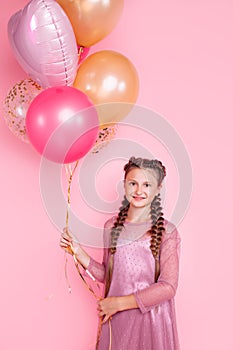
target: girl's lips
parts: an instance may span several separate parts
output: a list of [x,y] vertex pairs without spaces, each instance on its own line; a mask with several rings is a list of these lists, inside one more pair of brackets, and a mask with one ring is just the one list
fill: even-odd
[[133,196],[133,200],[134,199],[139,201],[145,199],[145,197]]

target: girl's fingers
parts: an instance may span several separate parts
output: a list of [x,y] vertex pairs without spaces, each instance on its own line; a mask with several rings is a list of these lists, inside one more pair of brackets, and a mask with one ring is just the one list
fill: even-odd
[[63,248],[68,248],[69,246],[69,245],[62,243],[60,243],[60,246]]
[[62,236],[67,237],[65,238],[71,239],[70,234],[67,228],[64,228],[63,231]]
[[63,248],[68,248],[69,249],[71,245],[70,244],[69,242],[62,240],[60,240],[60,246]]
[[71,241],[72,240],[70,236],[69,236],[64,233],[62,234],[61,235],[62,238],[68,240],[66,241]]
[[67,241],[65,242],[71,243],[72,242],[72,238],[71,237],[64,234],[61,234],[61,236],[60,240]]
[[76,238],[76,237],[71,234],[66,227],[65,229],[64,227],[63,232],[61,235],[62,237],[71,243],[76,243],[74,244],[79,245],[79,243]]
[[105,323],[109,318],[109,316],[105,315],[105,317],[103,319],[102,323]]
[[110,317],[107,315],[102,311],[99,312],[99,317],[104,319],[101,321],[104,322]]
[[71,240],[67,239],[66,237],[62,237],[61,240],[63,242],[67,244],[71,244]]
[[60,244],[61,243],[69,245],[71,244],[71,242],[63,238],[61,238],[60,240]]

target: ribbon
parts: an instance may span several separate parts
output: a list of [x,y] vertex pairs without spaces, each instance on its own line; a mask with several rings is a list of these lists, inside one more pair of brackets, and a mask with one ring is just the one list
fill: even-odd
[[[68,206],[67,205],[66,220],[66,225],[67,233],[69,234],[68,228],[69,218],[69,211],[71,203],[71,186],[73,178],[74,173],[77,168],[78,164],[78,160],[75,164],[73,170],[70,163],[65,165],[65,169],[68,180],[67,198],[67,202]],[[75,253],[71,244],[69,248],[69,252],[72,256],[78,273],[85,286],[92,294],[97,300],[101,300],[102,298],[95,293],[93,289],[87,282],[82,274],[80,270],[79,265],[83,266],[82,267],[96,283],[96,284],[99,290],[101,286],[97,283],[95,279],[85,268],[80,261],[77,260]],[[71,288],[68,277],[67,270],[67,263],[68,261],[66,253],[67,254],[65,251],[66,260],[65,258],[65,276],[68,286],[69,293],[71,293]],[[99,323],[97,337],[96,345],[96,349],[97,349],[100,338],[100,337],[102,326],[103,317],[101,317]],[[111,321],[109,317],[108,321],[109,329],[110,340],[109,338],[109,350],[111,350],[112,344],[112,332]]]

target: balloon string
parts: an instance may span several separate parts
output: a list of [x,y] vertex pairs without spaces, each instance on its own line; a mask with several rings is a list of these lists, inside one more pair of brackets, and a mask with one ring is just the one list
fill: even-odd
[[[77,270],[79,275],[85,286],[93,295],[97,300],[101,300],[103,298],[96,294],[92,288],[86,281],[81,272],[79,268],[79,264],[85,269],[83,265],[78,261],[73,251],[72,251],[72,255],[75,263],[75,266]],[[99,320],[98,332],[97,335],[96,348],[97,350],[98,343],[99,343],[102,326],[103,322],[102,324],[103,319],[101,317]],[[111,323],[110,318],[108,319],[109,331],[110,338],[109,343],[109,350],[111,350],[112,344],[112,334]],[[96,283],[99,289],[100,289],[99,285],[100,284]],[[72,250],[72,246],[71,249]]]
[[79,264],[84,268],[82,264],[78,261],[74,253],[73,252],[73,257],[75,264],[76,270],[77,268],[78,273],[85,285],[88,290],[92,293],[95,298],[99,300],[100,299],[102,298],[96,294],[92,288],[86,281],[81,272],[79,268]]
[[77,53],[78,59],[78,64],[81,58],[81,56],[83,52],[83,48],[81,45],[78,50],[78,55]]
[[78,164],[78,160],[75,164],[73,171],[70,164],[66,165],[65,166],[66,173],[68,178],[68,182],[67,197],[67,201],[68,205],[66,215],[66,227],[68,230],[69,213],[70,206],[71,200],[71,187],[73,176]]
[[[71,201],[71,187],[73,176],[78,164],[78,162],[77,160],[73,169],[72,171],[71,164],[65,164],[65,168],[66,174],[68,180],[67,199],[67,205],[68,203],[66,214],[66,228],[68,233],[69,214],[70,205]],[[70,285],[67,271],[67,267],[68,261],[67,256],[67,252],[65,252],[65,267],[64,265],[65,273],[65,278],[68,286],[68,290],[70,294],[71,292],[71,285]]]
[[[71,200],[71,186],[73,178],[74,173],[78,165],[78,161],[77,161],[72,171],[71,164],[65,165],[65,169],[68,180],[67,199],[68,207],[67,205],[66,220],[66,224],[67,232],[69,233],[68,229],[69,217],[69,212]],[[81,272],[79,268],[79,263],[85,270],[85,267],[77,259],[71,245],[70,249],[70,253],[72,254],[75,264],[75,266],[77,270],[79,275],[85,286],[92,294],[98,301],[102,298],[96,294],[92,288],[86,281]],[[69,293],[71,293],[71,288],[68,277],[67,270],[67,265],[68,261],[66,253],[65,254],[65,276],[68,286]],[[97,347],[100,337],[102,326],[102,318],[100,318],[97,337],[96,346]],[[111,323],[110,319],[108,319],[109,329],[110,339],[109,346],[109,350],[111,350],[112,342],[112,336]],[[97,282],[96,284],[99,290],[100,289],[99,285]]]
[[68,287],[68,290],[70,294],[71,292],[71,285],[70,285],[68,276],[67,271],[67,265],[68,263],[67,254],[65,251],[65,276]]
[[[111,350],[112,346],[112,335],[111,318],[112,318],[111,316],[108,320],[109,332],[109,346],[108,350]],[[96,345],[96,350],[98,350],[98,346],[100,338],[102,326],[103,322],[102,324],[103,319],[101,317],[100,319],[99,325],[98,327],[98,331]]]
[[108,319],[109,329],[110,340],[109,343],[109,350],[111,350],[112,344],[112,330],[110,318]]

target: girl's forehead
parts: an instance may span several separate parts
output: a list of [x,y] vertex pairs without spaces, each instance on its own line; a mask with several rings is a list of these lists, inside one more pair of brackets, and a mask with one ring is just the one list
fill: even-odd
[[157,178],[156,172],[154,169],[140,168],[134,168],[130,170],[127,175],[126,178],[127,179],[131,178],[136,180],[137,179],[143,180],[146,181],[153,181],[153,182],[158,179]]

